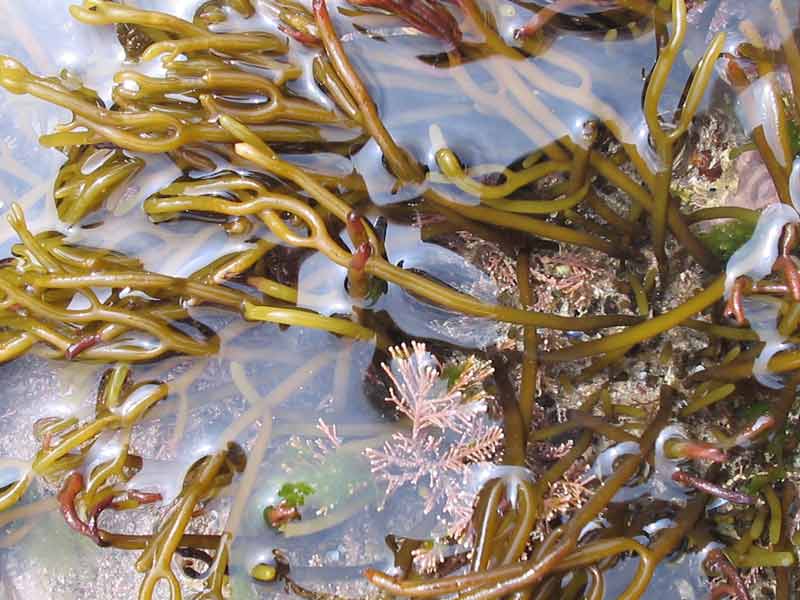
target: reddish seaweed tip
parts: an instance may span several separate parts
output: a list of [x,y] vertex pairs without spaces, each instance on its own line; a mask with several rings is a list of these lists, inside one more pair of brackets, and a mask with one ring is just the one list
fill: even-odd
[[367,231],[362,218],[356,211],[351,211],[347,214],[346,221],[346,226],[347,232],[353,244],[357,247],[359,247],[368,241]]
[[93,533],[92,529],[88,524],[81,520],[75,507],[75,499],[84,487],[84,480],[82,475],[78,472],[73,472],[65,481],[57,496],[57,500],[59,504],[59,509],[67,524],[70,528],[79,533],[88,537],[93,538]]
[[723,315],[727,318],[735,319],[739,326],[744,326],[747,322],[744,310],[743,300],[745,293],[751,289],[752,283],[748,277],[739,277],[735,282],[730,296],[723,311]]
[[774,265],[774,271],[778,272],[782,272],[785,281],[791,293],[792,299],[796,302],[800,302],[800,274],[792,256],[779,256]]
[[98,334],[87,336],[77,342],[69,346],[64,353],[66,359],[72,360],[85,351],[95,346],[101,342],[103,338]]
[[717,570],[728,582],[712,588],[710,598],[713,599],[721,598],[727,595],[739,600],[750,600],[750,595],[744,582],[741,578],[736,568],[730,562],[720,548],[714,548],[708,554],[704,562],[709,568]]
[[315,14],[325,19],[329,19],[329,16],[325,0],[312,0],[312,9]]
[[108,506],[118,511],[126,502],[132,501],[140,505],[152,504],[163,501],[163,497],[160,493],[150,492],[145,492],[137,490],[130,490],[121,498],[114,498],[112,503]]
[[301,520],[301,515],[297,508],[289,505],[285,501],[275,506],[269,506],[264,511],[264,517],[270,526],[277,529],[290,522]]
[[369,259],[372,254],[372,248],[368,241],[360,244],[358,248],[352,257],[350,265],[351,269],[358,272],[363,272]]
[[363,572],[363,576],[371,583],[382,588],[388,584],[391,585],[395,585],[398,583],[398,579],[383,572],[372,568],[366,568]]
[[744,493],[733,491],[683,471],[677,470],[672,475],[672,480],[679,484],[687,487],[691,487],[699,491],[728,501],[734,504],[747,505],[753,505],[757,502],[754,497]]
[[427,35],[447,42],[456,47],[461,43],[463,35],[456,20],[448,9],[444,7],[436,0],[349,0],[353,5],[376,8],[393,14],[401,19],[410,26]]
[[288,26],[283,24],[278,25],[279,30],[296,41],[306,46],[317,46],[321,43],[317,38],[307,33]]
[[692,460],[702,460],[717,463],[722,463],[727,460],[727,456],[726,452],[713,445],[708,443],[688,440],[689,441],[680,441],[676,442],[671,446],[669,454],[675,458],[684,458]]
[[755,422],[740,433],[735,439],[734,444],[737,446],[744,446],[759,436],[775,427],[776,423],[775,417],[771,415],[766,415],[758,418]]

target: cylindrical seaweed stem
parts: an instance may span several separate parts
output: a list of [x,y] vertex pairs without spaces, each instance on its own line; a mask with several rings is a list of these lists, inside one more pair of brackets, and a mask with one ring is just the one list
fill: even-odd
[[632,346],[643,341],[651,339],[668,330],[679,325],[697,313],[711,306],[722,298],[724,290],[724,277],[718,277],[710,286],[683,304],[672,310],[647,321],[630,327],[619,333],[606,336],[600,339],[576,344],[567,348],[546,353],[541,355],[541,361],[546,362],[558,362],[566,360],[575,360]]

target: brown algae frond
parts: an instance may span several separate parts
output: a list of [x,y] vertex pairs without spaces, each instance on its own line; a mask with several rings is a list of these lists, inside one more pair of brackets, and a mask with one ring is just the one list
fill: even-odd
[[[495,5],[484,0],[199,1],[187,18],[109,0],[86,0],[68,9],[79,23],[113,29],[126,57],[103,98],[68,71],[55,76],[0,55],[0,88],[66,109],[70,119],[39,138],[42,145],[65,153],[45,210],[8,184],[9,257],[0,262],[0,363],[41,364],[61,374],[64,391],[92,396],[80,409],[37,406],[29,458],[7,460],[0,497],[3,544],[12,553],[35,534],[38,516],[51,513],[98,546],[138,552],[139,597],[251,598],[285,588],[305,598],[342,598],[339,580],[356,579],[375,592],[410,598],[601,598],[614,588],[627,600],[657,593],[653,581],[668,581],[674,553],[697,553],[685,581],[707,576],[711,597],[750,598],[759,585],[782,600],[796,587],[796,409],[800,335],[800,163],[797,159],[800,53],[792,33],[796,20],[781,0],[744,9],[735,2],[560,1]],[[779,202],[758,211],[729,205],[713,194],[684,204],[687,171],[709,175],[716,153],[755,152]],[[736,141],[712,138],[714,118],[738,121]],[[8,145],[2,172],[35,185]],[[395,560],[391,570],[368,537],[384,535]],[[109,524],[138,522],[135,535]],[[114,203],[125,193],[124,215]]]

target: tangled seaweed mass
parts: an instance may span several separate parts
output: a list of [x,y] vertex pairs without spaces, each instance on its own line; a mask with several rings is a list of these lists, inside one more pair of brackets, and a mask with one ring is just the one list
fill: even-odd
[[0,54],[0,112],[6,122],[0,182],[8,222],[0,265],[0,404],[0,593],[5,597],[65,598],[56,589],[95,598],[199,599],[298,597],[316,600],[381,597],[491,599],[793,598],[799,585],[797,388],[800,384],[800,5],[794,0],[533,0],[209,0],[204,3],[87,0],[59,6],[58,25],[42,37],[20,3],[0,2],[14,56]]

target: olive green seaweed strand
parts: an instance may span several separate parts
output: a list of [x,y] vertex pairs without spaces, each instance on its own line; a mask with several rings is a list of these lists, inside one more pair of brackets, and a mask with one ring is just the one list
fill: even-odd
[[341,41],[332,24],[325,0],[314,0],[313,7],[320,38],[334,69],[349,90],[361,113],[364,127],[375,140],[381,149],[394,175],[404,182],[420,182],[425,178],[421,166],[401,148],[397,144],[381,121],[376,106],[363,82],[347,56]]
[[654,174],[654,208],[652,212],[653,232],[653,245],[662,270],[666,269],[665,245],[670,198],[670,190],[675,153],[674,146],[687,130],[698,108],[711,76],[715,61],[724,47],[725,33],[718,34],[709,46],[697,67],[695,76],[691,83],[677,123],[671,131],[665,131],[659,117],[659,103],[663,95],[669,75],[678,56],[686,35],[687,27],[687,14],[684,0],[672,0],[673,30],[669,43],[662,49],[653,71],[645,93],[644,106],[644,114],[656,152],[661,163],[659,171]]
[[360,340],[369,340],[374,338],[375,334],[372,330],[347,320],[338,318],[326,317],[302,310],[255,305],[245,302],[243,315],[247,320],[270,322],[283,325],[290,325],[322,330]]
[[73,5],[68,8],[71,16],[82,23],[94,25],[109,25],[121,23],[132,24],[159,30],[185,37],[208,35],[208,30],[169,14],[153,11],[144,10],[108,0],[86,0],[80,5]]
[[606,336],[601,339],[576,344],[567,348],[546,353],[541,355],[541,361],[546,362],[558,362],[572,360],[576,360],[625,348],[653,338],[671,329],[680,325],[688,319],[716,303],[723,297],[724,289],[724,277],[718,277],[710,286],[676,308],[663,314],[639,324],[627,328],[622,332]]
[[[366,271],[371,275],[410,290],[436,304],[452,310],[475,316],[545,328],[581,330],[602,328],[638,322],[638,318],[625,316],[606,316],[575,318],[544,314],[496,305],[487,305],[471,297],[441,285],[415,273],[396,267],[381,257],[373,255],[366,264]],[[299,186],[344,222],[351,210],[349,206],[297,167],[282,160],[264,144],[259,141],[257,146],[252,143],[240,143],[235,146],[236,152],[244,158],[281,177],[285,177]],[[337,248],[318,248],[334,261],[345,267],[349,266],[350,256]],[[238,130],[241,124],[221,119],[223,126]],[[245,139],[254,137],[242,132]]]

